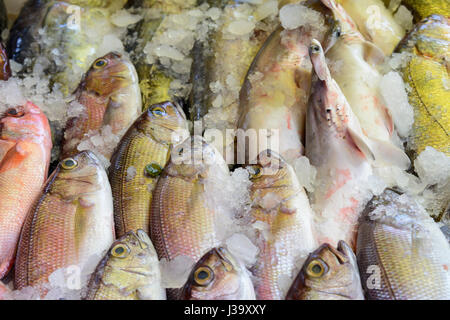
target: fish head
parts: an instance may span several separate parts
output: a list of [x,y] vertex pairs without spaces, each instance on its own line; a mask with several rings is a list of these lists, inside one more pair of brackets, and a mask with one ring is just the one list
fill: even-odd
[[112,52],[95,60],[90,68],[83,78],[80,85],[79,90],[86,90],[95,94],[107,98],[112,94],[138,80],[134,67],[128,59],[121,54],[116,52]]
[[40,108],[30,102],[28,102],[23,105],[10,108],[0,117],[0,137],[7,140],[16,141],[30,139],[35,142],[41,143],[50,149],[52,143],[50,126],[47,118]]
[[314,70],[318,78],[313,87],[313,94],[310,101],[310,108],[327,127],[336,134],[341,137],[345,136],[345,131],[349,118],[349,106],[344,96],[337,85],[332,78],[328,67],[326,61],[323,49],[320,43],[314,39],[311,44],[309,51]]
[[275,152],[271,150],[262,151],[258,156],[256,165],[247,166],[246,168],[249,173],[250,180],[252,181],[252,189],[264,189],[269,190],[270,188],[274,188],[288,184],[289,174],[289,166],[285,160],[281,156]]
[[206,253],[197,263],[194,267],[182,291],[181,297],[185,300],[218,300],[241,299],[249,299],[253,287],[244,266],[243,266],[233,257],[229,251],[221,247],[215,248]]
[[54,189],[61,193],[60,196],[67,200],[74,200],[82,195],[92,193],[102,189],[107,182],[104,169],[99,160],[92,151],[84,151],[74,156],[65,159],[60,162],[51,179],[54,179]]
[[146,232],[142,230],[137,230],[136,232],[132,231],[129,232],[113,243],[108,253],[108,265],[113,268],[123,271],[129,274],[133,274],[133,272],[144,271],[146,266],[150,263],[149,257],[152,256],[156,259],[156,252],[150,239]]
[[335,0],[322,0],[322,3],[331,10],[335,20],[335,25],[339,27],[341,34],[352,38],[354,37],[359,39],[364,40],[363,36],[360,33],[356,24],[340,3]]
[[182,143],[172,148],[171,153],[171,160],[167,168],[167,173],[173,176],[177,176],[189,179],[206,178],[210,172],[214,172],[216,170],[220,170],[224,172],[228,172],[228,168],[223,157],[215,147],[207,143],[204,138],[197,136],[193,136],[188,138]]
[[309,256],[305,262],[298,276],[294,282],[287,295],[287,299],[301,300],[319,296],[328,297],[338,296],[344,298],[350,299],[355,295],[349,291],[354,288],[358,289],[356,296],[360,298],[360,287],[358,270],[356,264],[356,258],[352,250],[345,242],[340,241],[337,249],[325,243],[312,253]]
[[142,117],[142,119],[139,123],[139,129],[147,134],[150,134],[157,142],[173,145],[177,145],[184,141],[189,135],[188,124],[186,116],[179,103],[169,101],[153,105],[147,109]]

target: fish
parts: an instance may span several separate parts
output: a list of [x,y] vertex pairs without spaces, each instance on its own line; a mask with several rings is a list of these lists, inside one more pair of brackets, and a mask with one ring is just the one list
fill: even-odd
[[[238,128],[245,130],[256,130],[257,134],[262,130],[269,130],[274,129],[279,130],[279,154],[290,163],[304,154],[305,123],[307,106],[311,88],[312,65],[308,55],[308,47],[312,39],[313,29],[304,26],[294,30],[284,30],[281,26],[267,39],[250,68],[245,82],[241,90],[239,107],[240,113]],[[271,139],[262,140],[251,136],[249,143],[253,145],[260,145],[260,151],[273,148]],[[248,155],[249,164],[254,162],[254,156]],[[256,74],[260,75],[258,80],[252,81],[252,77]]]
[[[190,110],[190,121],[199,121],[207,114],[209,106],[207,102],[211,93],[209,89],[210,79],[211,75],[209,71],[213,67],[214,51],[209,49],[211,45],[213,45],[216,34],[214,31],[210,31],[205,40],[196,40],[191,51],[192,64],[190,78],[190,83],[193,83],[192,89],[189,96]],[[197,5],[207,4],[213,8],[218,8],[222,10],[231,1],[227,0],[197,0]]]
[[[143,9],[142,13],[144,17],[136,26],[129,31],[129,35],[137,34],[137,39],[144,40],[138,42],[134,41],[128,45],[127,51],[134,52],[133,62],[136,68],[139,78],[139,83],[141,91],[144,111],[149,107],[153,105],[172,100],[173,98],[170,92],[170,85],[174,79],[166,69],[158,63],[150,64],[145,60],[146,56],[144,50],[147,43],[151,42],[154,36],[158,32],[165,15],[181,13],[183,9],[189,8],[195,5],[196,0],[190,0],[181,2],[176,0],[163,1],[161,0],[133,0],[128,3],[127,7]],[[156,17],[150,10],[159,10],[162,15]]]
[[114,240],[113,204],[110,187],[106,173],[96,156],[91,151],[83,151],[73,157],[62,160],[49,178],[26,218],[19,241],[15,268],[14,287],[19,290],[29,286],[38,288],[42,297],[47,293],[48,278],[55,271],[64,268],[77,268],[81,274],[92,272],[90,264],[97,265]]
[[[247,3],[242,3],[230,0],[223,10],[221,18],[223,22],[211,36],[211,52],[214,53],[206,65],[207,71],[206,78],[209,83],[205,93],[204,101],[200,114],[205,114],[202,119],[205,130],[220,130],[224,139],[215,139],[209,142],[230,162],[229,156],[233,151],[234,134],[230,134],[228,129],[234,130],[239,128],[239,119],[241,112],[239,97],[239,93],[247,77],[248,71],[259,51],[272,32],[277,28],[268,22],[266,28],[256,28],[247,36],[236,35],[229,32],[230,28],[238,19],[237,15],[250,15],[255,17],[257,15]],[[268,21],[262,20],[263,24]]]
[[[153,193],[150,220],[150,236],[160,259],[171,261],[180,255],[190,258],[194,261],[198,261],[206,252],[220,244],[216,232],[216,210],[208,205],[207,198],[207,191],[205,187],[205,180],[212,175],[229,173],[227,165],[218,151],[213,147],[209,145],[200,136],[193,136],[171,150],[171,159],[160,176]],[[172,297],[177,294],[168,294]]]
[[270,149],[259,154],[257,165],[247,167],[252,184],[250,188],[250,197],[253,205],[246,219],[252,223],[264,223],[268,227],[261,232],[258,229],[256,243],[259,249],[259,253],[255,264],[251,270],[255,279],[255,291],[257,300],[283,300],[286,294],[280,286],[285,277],[295,277],[297,270],[296,266],[299,259],[308,255],[317,245],[315,239],[313,227],[313,214],[305,190],[300,186],[294,169],[281,157]]
[[411,89],[408,93],[410,105],[413,107],[415,120],[413,125],[412,136],[408,145],[413,160],[429,146],[450,156],[449,134],[450,130],[450,104],[450,92],[448,88],[450,81],[449,73],[450,67],[450,20],[445,16],[433,15],[418,23],[415,27],[399,46],[397,52],[407,54],[405,67],[400,70],[406,83]]
[[[109,169],[109,178],[113,194],[116,235],[120,237],[133,230],[141,229],[148,233],[150,226],[150,211],[152,199],[152,193],[159,177],[169,160],[171,147],[182,142],[189,136],[188,125],[184,112],[177,103],[166,102],[151,107],[138,118],[123,137],[111,159],[111,165]],[[134,174],[129,174],[130,167]]]
[[427,212],[411,198],[394,190],[387,189],[383,194],[373,199],[367,206],[361,218],[358,234],[357,255],[363,289],[368,300],[450,300],[450,276],[449,272],[450,258],[450,245],[438,225],[428,216]]
[[[62,157],[69,157],[78,152],[77,148],[80,142],[93,131],[98,131],[103,127],[109,125],[112,129],[112,133],[121,137],[141,112],[142,106],[141,94],[138,83],[138,78],[133,64],[125,57],[121,54],[116,52],[111,52],[104,56],[97,59],[83,78],[76,92],[76,102],[82,105],[85,109],[83,113],[77,117],[72,117],[67,121],[62,149]],[[112,154],[105,154],[104,156],[109,159]]]
[[358,267],[355,254],[349,246],[343,241],[339,241],[337,249],[326,243],[321,245],[320,247],[309,255],[301,270],[286,296],[286,300],[364,300],[364,296],[360,279]]
[[161,273],[156,252],[148,235],[142,230],[130,231],[115,241],[108,252],[98,265],[89,282],[84,300],[166,300],[166,295],[165,290],[161,285]]
[[223,247],[218,247],[210,250],[198,261],[192,270],[180,296],[182,300],[255,300],[255,291],[249,273],[244,264],[236,259],[228,250]]
[[30,58],[39,53],[40,47],[38,41],[38,37],[39,35],[38,30],[45,16],[46,9],[49,5],[49,1],[41,0],[28,0],[22,8],[17,18],[13,24],[10,31],[6,46],[8,51],[8,56],[10,59],[22,64],[24,63],[26,58]]
[[[368,40],[372,42],[383,51],[386,56],[390,56],[405,35],[406,31],[403,27],[396,22],[391,11],[386,8],[382,0],[338,0],[339,3],[345,10],[353,20],[364,37]],[[330,1],[326,0],[326,2],[335,2],[332,0]]]
[[50,128],[48,120],[40,108],[29,101],[23,105],[8,109],[4,114],[0,115],[0,279],[4,278],[10,270],[15,260],[16,249],[22,227],[27,215],[47,178],[51,155],[52,144]]
[[372,148],[377,150],[377,166],[393,165],[405,170],[409,168],[411,163],[405,152],[394,144],[392,140],[394,135],[394,121],[381,92],[380,85],[382,76],[378,69],[385,57],[382,51],[373,44],[365,40],[343,8],[333,1],[327,0],[323,3],[330,6],[335,18],[338,22],[335,26],[336,39],[326,53],[326,57],[331,65],[330,69],[331,75],[343,92],[352,110],[359,120],[363,133],[371,140]]
[[339,241],[343,240],[353,248],[355,244],[358,218],[365,204],[363,200],[371,195],[364,187],[373,171],[371,163],[375,158],[368,139],[363,133],[359,122],[338,85],[331,76],[329,69],[326,63],[323,49],[319,41],[313,40],[309,50],[315,73],[312,92],[308,107],[306,125],[306,155],[317,170],[315,189],[311,194],[312,207],[315,212],[314,220],[318,243],[327,243],[336,247]]
[[0,43],[0,80],[7,81],[12,75],[9,59],[7,54],[6,49],[2,43]]

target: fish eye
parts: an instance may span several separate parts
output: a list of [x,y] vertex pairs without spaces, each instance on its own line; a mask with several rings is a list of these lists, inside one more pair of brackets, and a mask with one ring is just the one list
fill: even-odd
[[97,59],[94,63],[94,68],[99,69],[104,67],[108,64],[107,60],[103,58],[101,58]]
[[19,118],[19,117],[23,117],[24,116],[24,112],[20,111],[16,111],[18,110],[14,108],[12,108],[6,111],[7,115]]
[[112,256],[119,258],[126,258],[129,254],[130,250],[128,246],[125,244],[119,243],[112,248],[111,252]]
[[159,107],[153,107],[151,111],[154,116],[159,118],[163,117],[167,114],[165,110],[163,108]]
[[159,176],[163,170],[163,168],[158,164],[154,162],[145,166],[145,171],[146,175],[150,177],[155,178]]
[[311,277],[316,278],[320,277],[328,270],[328,266],[321,260],[318,259],[316,260],[311,261],[307,267],[306,273]]
[[311,45],[311,52],[314,53],[319,53],[320,51],[320,47],[317,45]]
[[253,180],[258,178],[261,177],[262,173],[262,170],[260,166],[253,166],[249,168],[250,179]]
[[200,267],[195,271],[194,276],[194,280],[198,286],[207,286],[213,280],[214,276],[214,274],[212,270],[208,267]]
[[61,164],[61,167],[66,170],[71,170],[77,167],[78,165],[77,161],[72,158],[68,158],[64,160],[63,160]]

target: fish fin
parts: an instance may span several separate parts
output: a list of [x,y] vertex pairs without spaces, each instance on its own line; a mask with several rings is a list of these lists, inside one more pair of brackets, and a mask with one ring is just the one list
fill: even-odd
[[376,159],[374,153],[371,148],[370,144],[367,142],[368,138],[356,132],[352,129],[351,128],[347,128],[348,137],[361,152],[365,155],[367,159],[374,161]]
[[0,163],[0,173],[16,168],[21,165],[24,160],[27,156],[28,153],[21,149],[20,144],[16,144],[15,147],[10,148],[3,157],[1,162]]
[[0,166],[8,151],[15,146],[15,142],[4,140],[0,140]]
[[388,108],[386,107],[384,107],[384,119],[386,127],[391,137],[394,131],[394,122],[392,114]]
[[364,41],[364,47],[363,45],[364,50],[363,55],[364,53],[364,60],[374,67],[378,66],[383,63],[386,57],[382,50],[374,44],[368,41]]
[[411,162],[409,158],[404,151],[392,144],[392,143],[376,139],[369,139],[370,141],[371,148],[374,152],[375,156],[375,166],[383,165],[387,164],[399,167],[403,170],[409,169]]

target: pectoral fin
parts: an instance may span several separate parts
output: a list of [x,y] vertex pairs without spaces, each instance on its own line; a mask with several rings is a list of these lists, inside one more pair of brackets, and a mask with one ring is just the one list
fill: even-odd
[[411,162],[409,158],[404,151],[392,144],[392,143],[375,139],[370,139],[370,145],[375,155],[375,166],[386,165],[390,165],[398,167],[405,171],[410,168]]
[[376,160],[375,153],[371,150],[371,146],[368,142],[368,138],[348,127],[347,132],[347,136],[354,144],[366,157],[368,159],[372,161]]
[[364,53],[363,51],[364,56],[364,60],[371,65],[375,67],[376,67],[383,63],[386,57],[381,49],[372,43],[368,41],[365,41],[364,44]]

